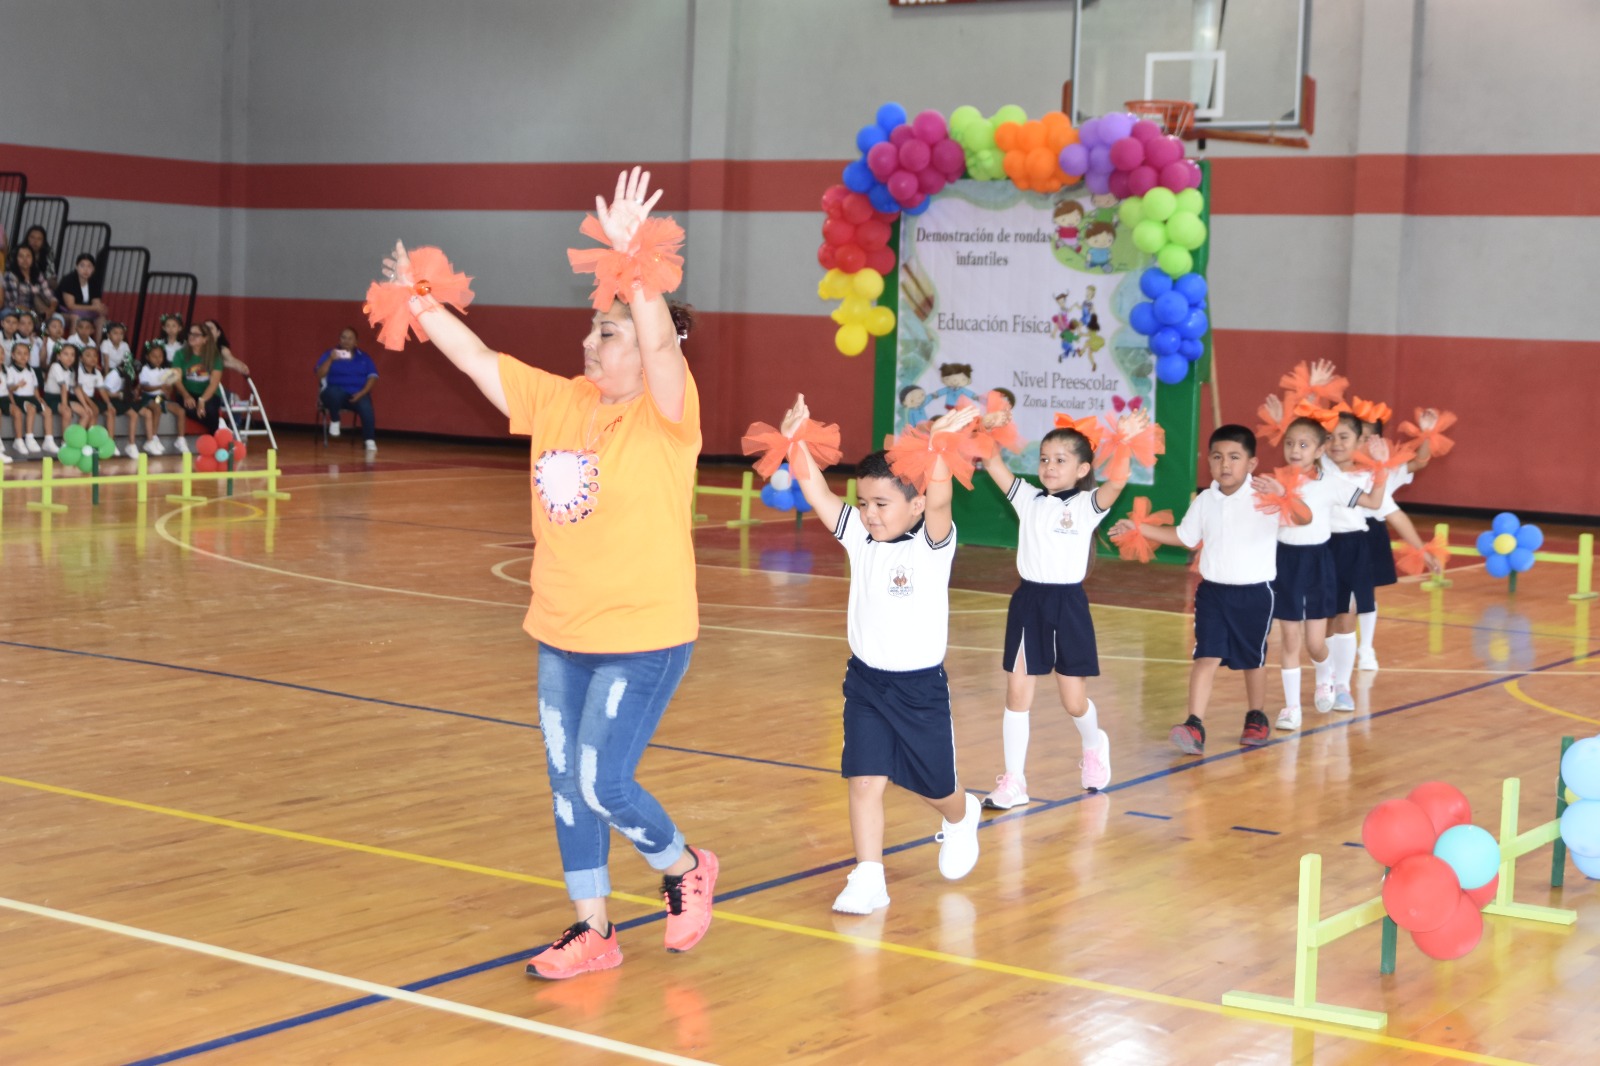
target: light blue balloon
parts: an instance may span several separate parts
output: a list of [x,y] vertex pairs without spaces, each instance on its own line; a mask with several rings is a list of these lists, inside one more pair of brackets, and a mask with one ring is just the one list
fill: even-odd
[[1508,512],[1501,512],[1494,517],[1491,528],[1495,534],[1516,534],[1521,523],[1515,514]]
[[1520,573],[1528,571],[1534,564],[1535,560],[1533,551],[1522,547],[1517,547],[1510,552],[1508,558],[1509,564],[1513,572]]
[[1564,753],[1560,764],[1562,778],[1566,786],[1580,797],[1587,800],[1600,800],[1600,736],[1579,739]]
[[1494,578],[1507,578],[1511,572],[1510,560],[1507,556],[1492,554],[1486,557],[1486,569],[1489,575]]
[[1501,859],[1498,843],[1490,833],[1480,827],[1468,824],[1453,826],[1443,832],[1436,842],[1433,854],[1454,869],[1463,890],[1470,891],[1488,884],[1497,874]]
[[1576,868],[1590,879],[1600,880],[1600,858],[1592,858],[1571,853],[1571,858]]
[[1569,806],[1560,819],[1561,835],[1568,849],[1575,854],[1590,858],[1600,859],[1600,800],[1584,799]]
[[1517,530],[1516,535],[1518,546],[1533,551],[1539,550],[1544,542],[1544,536],[1540,527],[1533,525],[1523,525]]
[[1490,556],[1494,554],[1493,542],[1496,535],[1493,530],[1486,530],[1479,534],[1475,546],[1479,554],[1485,556]]

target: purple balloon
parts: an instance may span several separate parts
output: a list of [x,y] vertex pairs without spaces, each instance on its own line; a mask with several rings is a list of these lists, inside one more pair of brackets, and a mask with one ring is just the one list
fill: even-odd
[[1085,184],[1090,194],[1103,195],[1110,192],[1109,183],[1111,172],[1091,170],[1085,175]]
[[1101,145],[1092,148],[1089,153],[1089,171],[1110,171],[1115,169],[1111,156],[1109,147]]
[[1184,146],[1181,140],[1175,136],[1167,135],[1149,142],[1145,147],[1145,163],[1159,171],[1168,165],[1184,158]]
[[1103,143],[1101,132],[1101,120],[1097,118],[1091,118],[1078,127],[1079,143],[1090,149]]
[[1109,150],[1109,157],[1116,170],[1131,171],[1143,164],[1145,160],[1144,145],[1130,136],[1119,140],[1113,144]]
[[1130,196],[1142,196],[1156,186],[1158,176],[1156,171],[1151,166],[1138,166],[1128,173],[1127,182]]
[[898,148],[887,140],[874,145],[867,151],[866,162],[871,172],[880,182],[885,180],[899,168]]
[[920,188],[916,175],[906,170],[896,170],[890,175],[885,184],[891,196],[903,206],[909,207],[920,197]]
[[1185,159],[1177,162],[1168,164],[1159,171],[1159,185],[1175,193],[1183,191],[1189,188],[1189,170],[1185,165]]
[[931,152],[932,165],[948,180],[959,178],[964,172],[966,163],[964,149],[954,140],[944,139],[934,145]]
[[1148,120],[1140,120],[1134,124],[1129,135],[1143,143],[1147,143],[1158,139],[1165,134],[1162,128],[1152,121]]
[[1070,144],[1063,148],[1059,157],[1059,164],[1063,172],[1070,175],[1083,175],[1089,168],[1089,150],[1081,143]]
[[931,152],[928,143],[919,138],[914,137],[905,141],[899,148],[898,155],[900,167],[913,173],[925,170],[931,161]]
[[1124,113],[1111,113],[1099,118],[1101,143],[1108,145],[1131,135],[1137,121],[1134,115]]
[[919,113],[912,122],[913,130],[917,137],[930,147],[946,137],[948,132],[945,118],[938,111],[930,109]]

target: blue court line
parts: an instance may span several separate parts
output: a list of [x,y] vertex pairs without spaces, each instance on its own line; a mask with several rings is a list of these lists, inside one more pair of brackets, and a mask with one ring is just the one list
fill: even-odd
[[1343,847],[1358,848],[1364,849],[1364,844],[1357,842],[1350,842],[1343,842]]
[[1143,818],[1159,820],[1171,820],[1172,816],[1132,810],[1126,810],[1124,814]]
[[1256,834],[1274,836],[1281,835],[1280,831],[1269,830],[1250,827],[1239,825],[1229,827],[1233,830]]
[[[1097,793],[1082,793],[1020,811],[1012,811],[980,823],[980,831],[1009,820],[1039,815],[1099,795],[1131,788],[1229,758],[1234,758],[1294,739],[1293,735],[1250,748],[1241,747],[1177,764],[1106,788]],[[125,1066],[154,1066],[316,1021],[383,1000],[367,997],[219,1038],[159,1056],[130,1063]],[[1368,718],[1383,717],[1446,700],[1588,659],[1597,653],[1595,647],[1587,652],[1527,670],[1369,714]],[[853,857],[744,887],[718,897],[725,902],[853,866]],[[406,990],[418,990],[502,966],[531,954],[531,949],[403,986]],[[885,848],[884,855],[895,854],[936,842],[932,835]],[[1353,715],[1303,733],[1310,735],[1338,728],[1348,728],[1356,719]],[[658,913],[618,924],[618,929],[630,928],[663,918]]]
[[[400,709],[419,711],[535,731],[540,731],[537,724],[344,692],[296,683],[157,661],[5,640],[0,640],[0,647],[11,647],[171,670],[280,688]],[[648,747],[683,753],[837,775],[837,770],[809,765],[651,742]]]

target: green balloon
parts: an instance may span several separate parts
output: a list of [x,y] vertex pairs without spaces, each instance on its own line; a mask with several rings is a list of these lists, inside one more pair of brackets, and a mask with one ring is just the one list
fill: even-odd
[[82,425],[73,424],[66,427],[63,436],[64,443],[76,449],[81,449],[88,439],[88,433]]
[[[83,454],[82,446],[69,443],[64,443],[58,450],[58,460],[66,466],[77,466]],[[69,427],[69,429],[76,428],[82,430],[81,426]]]
[[85,473],[92,473],[94,469],[94,453],[86,450],[80,453],[80,457],[76,465],[79,470]]
[[1190,251],[1196,250],[1204,244],[1207,234],[1206,226],[1197,215],[1185,212],[1179,212],[1172,215],[1166,222],[1166,232],[1172,243]]
[[1130,227],[1136,227],[1145,219],[1142,198],[1138,197],[1132,197],[1122,201],[1118,209],[1118,215],[1123,225]]
[[996,149],[994,138],[994,125],[986,121],[980,121],[966,127],[964,133],[963,146],[970,151],[979,152]]
[[1000,108],[991,119],[992,126],[996,127],[1007,122],[1022,124],[1027,122],[1027,114],[1020,105],[1005,105]]
[[1189,251],[1176,244],[1170,244],[1162,248],[1157,256],[1157,263],[1161,270],[1171,277],[1176,278],[1192,272],[1193,264],[1193,258]]
[[974,121],[982,121],[981,112],[975,107],[971,105],[962,105],[952,111],[947,122],[948,128],[958,141],[960,132]]
[[1133,232],[1133,242],[1139,250],[1148,254],[1156,254],[1169,244],[1165,226],[1161,222],[1146,218],[1135,226]]
[[1143,197],[1143,205],[1144,217],[1159,222],[1164,222],[1176,211],[1177,196],[1166,188],[1158,186],[1149,190]]
[[1205,204],[1204,196],[1198,189],[1190,188],[1184,190],[1176,195],[1176,210],[1197,215],[1203,214]]
[[115,457],[117,453],[116,443],[109,438],[97,444],[96,449],[100,459],[109,459]]
[[90,444],[98,448],[102,444],[111,440],[110,436],[106,429],[103,425],[98,423],[88,428],[88,432],[87,439]]

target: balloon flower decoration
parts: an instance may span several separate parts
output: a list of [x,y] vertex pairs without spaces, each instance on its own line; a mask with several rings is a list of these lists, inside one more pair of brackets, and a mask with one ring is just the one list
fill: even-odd
[[1174,384],[1184,380],[1191,365],[1205,353],[1203,338],[1210,326],[1207,311],[1207,283],[1201,275],[1189,273],[1174,279],[1158,266],[1144,270],[1139,279],[1141,292],[1147,299],[1135,305],[1129,312],[1129,324],[1135,331],[1148,337],[1148,345],[1156,361],[1156,375],[1162,383]]
[[105,427],[97,424],[88,428],[78,425],[68,425],[63,432],[63,444],[58,453],[58,458],[64,465],[76,468],[85,473],[92,472],[95,458],[108,459],[116,455],[116,445]]
[[1447,783],[1434,781],[1417,786],[1405,798],[1385,800],[1372,809],[1362,824],[1362,843],[1373,858],[1388,869],[1383,882],[1382,897],[1386,914],[1400,927],[1410,932],[1417,947],[1432,959],[1447,960],[1463,957],[1477,945],[1483,932],[1482,908],[1492,899],[1498,887],[1499,845],[1489,832],[1471,824],[1471,807],[1463,793]]
[[1562,814],[1560,821],[1562,839],[1571,854],[1575,866],[1588,877],[1600,880],[1600,736],[1579,739],[1564,754],[1561,761],[1561,772],[1564,783],[1575,799]]
[[813,510],[802,493],[795,484],[788,463],[784,462],[777,469],[763,488],[760,497],[764,505],[775,510],[794,511],[798,514],[803,514]]
[[1504,578],[1513,573],[1524,573],[1535,564],[1535,552],[1544,544],[1543,532],[1537,525],[1523,525],[1516,515],[1509,512],[1502,512],[1493,519],[1490,529],[1480,534],[1476,543],[1476,549],[1485,559],[1486,570],[1491,577]]
[[202,435],[197,442],[198,457],[195,463],[196,469],[205,472],[214,472],[229,468],[228,464],[231,458],[235,466],[245,458],[246,448],[243,442],[236,439],[231,430],[226,427],[220,427],[214,435]]

